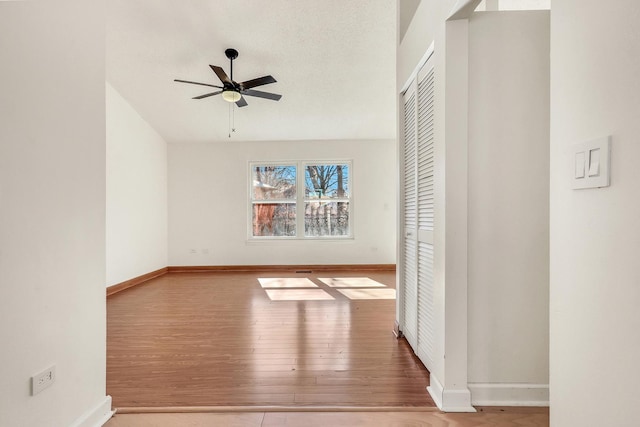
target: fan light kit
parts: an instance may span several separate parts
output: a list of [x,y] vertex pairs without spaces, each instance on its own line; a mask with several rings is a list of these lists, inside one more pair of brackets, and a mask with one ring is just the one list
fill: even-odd
[[278,101],[282,96],[278,94],[254,90],[251,88],[277,82],[271,75],[265,76],[239,83],[233,80],[233,62],[238,56],[238,51],[234,49],[230,48],[225,50],[225,54],[230,61],[230,78],[221,67],[212,65],[210,67],[222,82],[223,86],[177,79],[173,81],[184,83],[213,87],[221,90],[193,97],[193,99],[201,99],[220,94],[224,100],[230,103],[234,103],[239,107],[244,107],[248,105],[243,96],[250,96]]
[[229,102],[234,103],[240,100],[242,98],[241,97],[240,93],[233,90],[226,90],[222,92],[222,96],[225,101]]

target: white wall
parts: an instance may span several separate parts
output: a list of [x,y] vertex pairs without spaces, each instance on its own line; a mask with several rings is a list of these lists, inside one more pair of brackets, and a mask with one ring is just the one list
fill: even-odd
[[[94,425],[110,410],[110,399],[105,396],[105,199],[104,4],[100,1],[61,0],[56,2],[0,2],[0,123],[0,343],[0,426],[45,426]],[[29,377],[55,363],[57,377],[53,386],[31,397]]]
[[540,404],[548,401],[548,388],[549,189],[549,11],[529,12],[492,12],[474,13],[469,22],[469,48],[468,259],[469,342],[468,355],[469,370],[468,375],[474,404],[496,404],[495,400],[516,403],[531,401]]
[[[640,168],[637,163],[640,153],[640,78],[640,3],[634,0],[621,0],[614,3],[566,0],[553,3],[551,17],[551,261],[550,272],[551,426],[625,426],[640,425],[640,398],[638,392],[640,349],[640,271],[638,264],[640,249]],[[612,135],[611,168],[611,187],[599,189],[571,190],[572,162],[570,148],[574,144],[607,135]]]
[[106,222],[106,285],[110,286],[167,266],[167,226],[167,145],[160,135],[145,121],[111,85],[106,83],[106,171],[107,175],[106,194],[107,199]]
[[[396,178],[396,152],[395,141],[389,140],[360,141],[242,142],[231,140],[227,143],[197,144],[169,144],[169,265],[242,265],[363,264],[395,264]],[[354,239],[339,241],[293,241],[247,242],[248,216],[248,182],[250,161],[288,160],[316,160],[353,159],[352,172],[353,209],[352,218]]]

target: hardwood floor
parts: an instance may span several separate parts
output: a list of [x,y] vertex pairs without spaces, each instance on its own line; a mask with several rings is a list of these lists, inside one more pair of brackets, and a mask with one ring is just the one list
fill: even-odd
[[442,413],[437,411],[427,412],[308,412],[272,412],[230,413],[148,414],[118,414],[107,423],[105,427],[162,427],[166,426],[195,427],[313,427],[347,427],[360,426],[383,427],[483,427],[549,427],[549,408],[479,408],[479,412],[471,414]]
[[[395,288],[395,272],[320,272],[316,275],[271,271],[262,275],[251,273],[170,273],[109,297],[107,301],[107,393],[112,396],[114,408],[206,406],[270,406],[301,407],[318,405],[326,407],[433,407],[434,403],[426,391],[428,373],[404,340],[396,340],[392,333],[395,315],[395,300],[388,298],[388,288]],[[336,283],[317,279],[351,277],[369,277],[385,286],[364,282]],[[308,278],[309,281],[262,281],[269,289],[261,287],[259,278]],[[339,285],[360,291],[357,295],[340,292]]]

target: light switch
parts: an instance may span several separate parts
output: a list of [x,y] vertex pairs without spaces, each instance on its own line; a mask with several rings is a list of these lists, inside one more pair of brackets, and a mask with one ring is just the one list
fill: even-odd
[[598,176],[600,172],[600,148],[599,148],[589,150],[589,170],[588,174],[590,178],[591,177]]
[[610,186],[610,160],[611,136],[601,138],[573,145],[571,153],[572,153],[573,166],[572,188],[577,189],[598,188]]
[[585,152],[577,152],[579,153],[575,153],[575,173],[574,177],[577,179],[580,179],[585,177]]

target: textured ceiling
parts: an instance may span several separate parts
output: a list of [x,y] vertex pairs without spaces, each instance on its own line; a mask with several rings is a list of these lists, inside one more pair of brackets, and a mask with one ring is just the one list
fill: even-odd
[[[169,142],[195,142],[228,141],[230,115],[235,123],[234,140],[302,140],[394,138],[396,130],[395,103],[396,2],[392,0],[200,0],[109,0],[107,16],[106,65],[107,81]],[[284,95],[278,102],[246,96],[248,107],[232,109],[219,95],[196,101],[190,98],[209,92],[206,87],[173,82],[175,78],[214,84],[220,83],[208,64],[222,66],[229,75],[229,62],[223,52],[230,47],[237,49],[240,55],[234,62],[234,80],[243,81],[270,74],[278,81],[255,89]]]

